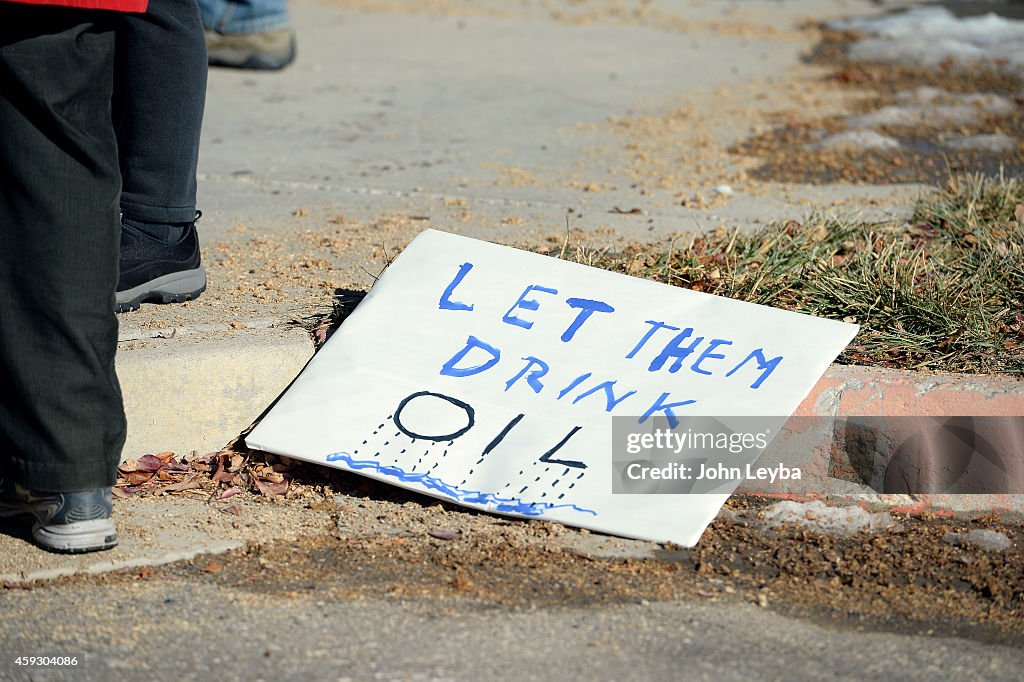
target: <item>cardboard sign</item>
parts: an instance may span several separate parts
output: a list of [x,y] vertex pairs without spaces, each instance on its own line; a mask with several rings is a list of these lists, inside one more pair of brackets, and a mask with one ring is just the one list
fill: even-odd
[[503,514],[546,519],[628,537],[693,545],[739,481],[714,488],[713,494],[613,494],[612,424],[635,424],[640,432],[657,422],[681,430],[694,415],[778,417],[780,426],[857,331],[856,326],[690,291],[430,229],[419,235],[386,271],[361,303],[246,440],[250,447],[343,469],[471,507]]

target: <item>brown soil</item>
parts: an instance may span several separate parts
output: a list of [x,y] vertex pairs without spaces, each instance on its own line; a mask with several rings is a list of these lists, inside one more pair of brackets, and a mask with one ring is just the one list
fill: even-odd
[[[570,548],[591,534],[545,522],[512,520],[457,508],[431,499],[348,477],[347,493],[308,502],[309,514],[329,514],[337,530],[333,534],[284,542],[254,544],[245,550],[157,568],[132,569],[97,577],[72,578],[73,582],[117,584],[142,580],[181,579],[236,587],[283,598],[314,593],[318,599],[339,601],[385,597],[434,604],[443,609],[454,600],[487,608],[551,608],[677,600],[746,601],[787,614],[837,626],[907,633],[955,635],[990,642],[1024,646],[1024,528],[987,518],[961,522],[933,517],[899,517],[900,529],[843,538],[810,533],[800,529],[758,530],[719,516],[693,550],[664,545],[649,559],[599,559]],[[974,528],[992,528],[1015,540],[1016,546],[1002,553],[946,543],[944,535]],[[772,502],[762,498],[742,497],[732,499],[726,507],[756,509]]]
[[772,129],[734,146],[731,152],[760,158],[762,164],[749,172],[753,178],[764,181],[821,184],[844,182],[863,184],[880,184],[917,182],[940,185],[953,173],[978,172],[994,175],[1001,171],[1010,176],[1024,173],[1024,140],[1018,140],[1016,147],[1008,151],[948,150],[939,145],[943,138],[992,133],[1015,134],[1024,129],[1024,108],[1020,107],[1022,83],[1019,77],[990,66],[947,63],[935,68],[913,67],[857,61],[846,57],[846,48],[855,36],[826,31],[808,59],[809,63],[829,70],[823,81],[839,86],[857,97],[851,99],[852,113],[867,113],[895,103],[897,94],[923,86],[931,86],[953,93],[992,93],[1010,98],[1018,105],[1009,114],[983,116],[973,123],[938,123],[921,126],[885,126],[876,130],[898,140],[903,148],[895,150],[809,150],[804,147],[822,136],[841,132],[847,128],[841,116],[829,116],[813,110],[775,115]]

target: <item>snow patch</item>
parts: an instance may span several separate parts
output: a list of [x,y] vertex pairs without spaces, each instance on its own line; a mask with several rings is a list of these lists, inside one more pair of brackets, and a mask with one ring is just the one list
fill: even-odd
[[855,42],[849,49],[850,57],[872,61],[913,65],[924,64],[934,66],[950,60],[964,64],[981,61],[995,64],[1018,67],[1024,66],[1024,22],[1000,17],[993,13],[978,16],[959,18],[944,7],[919,7],[905,12],[870,18],[856,18],[831,22],[827,25],[834,30],[858,32],[870,37]]
[[818,533],[842,536],[848,536],[863,531],[877,531],[898,527],[897,523],[888,512],[871,513],[858,506],[830,507],[820,500],[804,503],[786,500],[779,502],[766,509],[753,520],[755,525],[771,529],[787,524],[799,526]]
[[806,144],[806,148],[811,150],[826,149],[880,150],[895,149],[901,146],[898,140],[871,130],[852,130],[829,136],[821,140]]
[[974,149],[993,152],[1002,152],[1011,150],[1016,146],[1017,142],[1015,138],[1002,134],[980,134],[947,140],[941,144],[944,148],[956,150]]
[[896,100],[907,103],[903,105],[890,105],[864,115],[848,117],[845,122],[852,128],[870,128],[889,125],[910,126],[973,123],[985,115],[1003,115],[1011,113],[1014,109],[1013,103],[1006,98],[990,93],[978,93],[966,95],[955,95],[933,88],[921,88],[916,91],[900,93]]
[[949,533],[944,536],[944,541],[955,546],[972,545],[990,551],[1003,551],[1013,546],[1012,540],[1003,533],[987,529],[976,529],[963,533]]

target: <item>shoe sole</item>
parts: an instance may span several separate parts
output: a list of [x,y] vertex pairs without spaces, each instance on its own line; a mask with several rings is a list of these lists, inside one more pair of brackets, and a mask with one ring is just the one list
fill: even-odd
[[211,66],[247,70],[274,71],[283,69],[294,61],[294,55],[282,57],[277,57],[262,55],[253,55],[245,57],[241,57],[233,59],[229,57],[210,57],[207,65]]
[[136,310],[145,302],[178,303],[197,298],[206,289],[207,281],[205,269],[201,266],[197,269],[172,273],[162,276],[133,288],[116,292],[115,312],[124,312]]
[[287,50],[280,53],[258,52],[245,48],[237,48],[225,46],[208,49],[208,65],[213,66],[249,70],[265,70],[270,71],[283,69],[295,60],[297,53],[296,38],[294,33],[290,38]]
[[34,540],[40,547],[55,552],[76,554],[111,549],[119,543],[113,520],[107,518],[46,526],[35,524],[32,531]]

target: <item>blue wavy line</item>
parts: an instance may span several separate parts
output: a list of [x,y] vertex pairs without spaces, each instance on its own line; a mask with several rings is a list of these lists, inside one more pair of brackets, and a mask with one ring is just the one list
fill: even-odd
[[383,465],[375,460],[354,460],[346,451],[327,454],[326,462],[343,462],[354,470],[370,469],[379,473],[407,483],[416,483],[450,497],[462,503],[484,505],[497,512],[514,513],[529,516],[539,516],[548,511],[563,508],[568,508],[579,512],[597,516],[596,511],[580,507],[574,504],[556,504],[545,502],[526,502],[516,498],[503,498],[493,493],[463,490],[427,473],[413,473],[396,466]]

